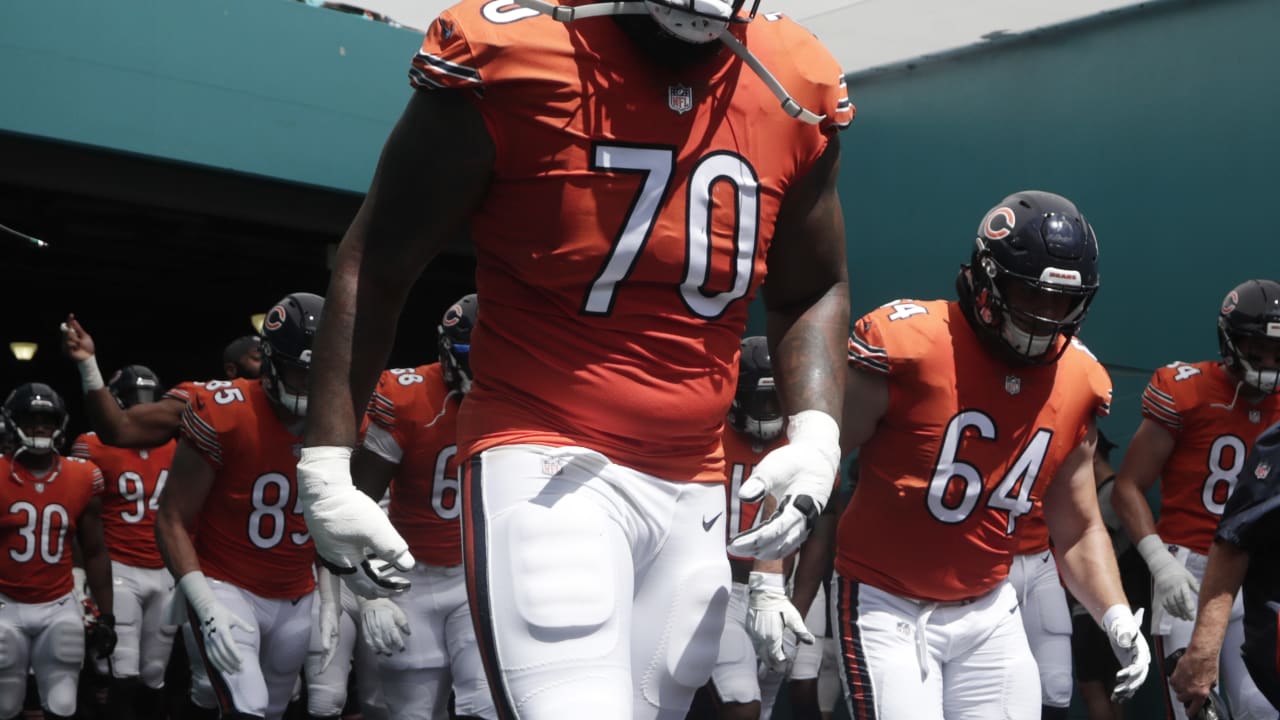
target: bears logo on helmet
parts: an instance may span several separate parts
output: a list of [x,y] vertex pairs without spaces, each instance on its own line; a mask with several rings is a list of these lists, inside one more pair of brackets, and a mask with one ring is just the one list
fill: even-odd
[[437,329],[439,358],[445,383],[452,390],[466,394],[471,389],[472,379],[469,360],[471,334],[478,321],[478,305],[477,296],[473,293],[464,296],[446,310]]
[[262,353],[266,362],[261,378],[264,387],[273,399],[297,417],[306,417],[307,399],[305,383],[301,386],[287,382],[286,377],[290,368],[309,371],[311,359],[311,346],[318,327],[325,299],[312,293],[299,292],[288,295],[275,305],[264,320],[262,338]]

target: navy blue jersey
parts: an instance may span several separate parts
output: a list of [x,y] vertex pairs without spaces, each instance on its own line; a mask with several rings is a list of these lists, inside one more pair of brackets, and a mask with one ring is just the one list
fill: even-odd
[[1216,535],[1216,539],[1234,544],[1249,553],[1250,560],[1243,586],[1245,640],[1243,651],[1246,664],[1255,682],[1273,705],[1280,707],[1280,658],[1276,642],[1280,634],[1280,484],[1280,423],[1276,423],[1259,436],[1242,469],[1234,492],[1228,500]]

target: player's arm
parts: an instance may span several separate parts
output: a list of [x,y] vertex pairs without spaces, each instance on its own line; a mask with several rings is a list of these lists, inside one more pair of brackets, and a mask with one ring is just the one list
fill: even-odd
[[834,553],[836,529],[838,521],[835,503],[829,503],[816,522],[813,530],[800,549],[796,562],[793,584],[792,602],[802,616],[807,616],[823,580],[831,565]]
[[369,191],[338,249],[321,322],[314,345],[306,446],[351,447],[355,444],[358,414],[362,412],[388,355],[407,293],[428,262],[460,231],[483,197],[493,165],[494,149],[479,112],[460,90],[415,91],[385,144]]
[[1134,435],[1115,479],[1111,498],[1113,506],[1131,540],[1137,543],[1147,536],[1156,534],[1155,520],[1145,495],[1154,484],[1175,448],[1177,438],[1164,427],[1149,419],[1144,419]]
[[351,470],[354,483],[357,488],[376,502],[381,500],[399,468],[399,464],[391,462],[365,447],[355,449],[353,453],[351,464]]
[[843,409],[843,422],[840,442],[843,456],[848,456],[862,446],[874,433],[880,421],[888,411],[890,399],[888,381],[886,376],[857,368],[851,364],[847,371]]
[[1193,717],[1218,679],[1218,661],[1235,597],[1243,583],[1249,564],[1249,552],[1231,543],[1218,538],[1211,547],[1201,586],[1198,609],[1193,632],[1185,654],[1178,663],[1170,682],[1179,700],[1189,704],[1187,715]]
[[188,573],[201,570],[192,539],[200,511],[215,480],[215,471],[184,438],[179,440],[170,470],[169,478],[161,497],[155,525],[156,538],[159,550],[173,577],[179,580]]
[[77,538],[81,553],[87,583],[94,601],[102,614],[113,615],[113,592],[111,564],[104,538],[100,498],[95,496],[88,503],[77,521]]
[[368,194],[339,247],[314,348],[310,377],[310,408],[298,475],[301,504],[318,553],[337,568],[361,565],[367,550],[407,571],[414,563],[407,546],[378,507],[353,488],[350,474],[350,452],[355,443],[358,418],[384,365],[408,291],[425,266],[451,238],[460,233],[486,191],[496,153],[479,112],[459,90],[415,91],[386,143]]
[[105,444],[118,447],[135,448],[152,448],[166,443],[176,435],[180,426],[184,403],[172,398],[135,405],[127,410],[122,409],[106,387],[96,360],[94,341],[72,314],[67,316],[63,326],[63,344],[65,352],[77,364],[85,394],[84,406],[91,425]]
[[1140,631],[1141,611],[1135,616],[1131,611],[1124,594],[1112,545],[1098,506],[1093,461],[1097,438],[1096,426],[1090,421],[1090,427],[1081,443],[1069,453],[1043,498],[1044,516],[1056,549],[1060,574],[1069,591],[1090,613],[1106,633],[1121,667],[1116,677],[1112,700],[1121,701],[1130,698],[1145,680],[1150,664],[1149,649]]
[[1099,510],[1092,462],[1096,441],[1096,429],[1092,427],[1085,438],[1068,456],[1046,492],[1043,502],[1044,514],[1056,551],[1060,573],[1066,586],[1099,623],[1105,611],[1114,605],[1127,603],[1122,587],[1113,547]]

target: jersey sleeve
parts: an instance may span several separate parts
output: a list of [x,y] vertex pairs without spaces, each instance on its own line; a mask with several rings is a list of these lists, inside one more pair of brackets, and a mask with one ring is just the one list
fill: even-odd
[[778,13],[766,13],[754,21],[777,25],[788,58],[794,59],[794,65],[798,78],[789,78],[783,84],[787,90],[795,95],[794,99],[807,109],[823,117],[818,126],[826,134],[833,134],[849,127],[854,118],[855,108],[849,97],[845,74],[831,53],[815,35],[803,26]]
[[1177,392],[1174,387],[1175,375],[1171,367],[1163,367],[1155,370],[1142,396],[1142,416],[1160,425],[1176,436],[1182,430],[1182,420],[1177,399]]
[[856,321],[849,337],[849,364],[857,369],[884,375],[892,375],[915,363],[931,344],[931,331],[939,319],[932,314],[946,311],[946,303],[924,303],[908,300],[896,300],[878,308]]
[[81,433],[74,441],[71,448],[71,456],[86,459],[91,459],[90,433]]
[[181,434],[201,456],[207,462],[215,468],[222,468],[221,436],[230,430],[231,414],[219,414],[211,398],[204,389],[196,389],[191,394],[191,400],[187,403],[182,416]]
[[399,463],[403,456],[404,440],[402,431],[397,428],[396,403],[399,388],[396,376],[390,371],[384,371],[381,376],[365,412],[369,422],[362,446],[391,463]]
[[100,468],[90,460],[74,456],[68,459],[79,465],[83,466],[85,475],[89,482],[91,496],[101,495],[105,490],[105,480]]
[[1097,417],[1106,417],[1110,414],[1113,395],[1113,383],[1108,371],[1087,348],[1080,344],[1081,348],[1091,359],[1088,375],[1091,388],[1095,398],[1095,406],[1094,410]]
[[409,72],[410,85],[416,89],[430,90],[443,88],[472,90],[479,94],[483,92],[484,80],[481,74],[481,67],[487,59],[487,44],[469,41],[459,17],[462,10],[455,8],[442,12],[432,23],[425,34],[421,48],[413,58]]
[[1215,538],[1234,544],[1247,551],[1264,546],[1273,546],[1280,537],[1280,425],[1274,425],[1258,438],[1241,471],[1236,487],[1227,502]]
[[197,383],[189,381],[184,381],[171,388],[162,396],[161,400],[177,400],[184,403],[189,402],[193,394],[198,387]]

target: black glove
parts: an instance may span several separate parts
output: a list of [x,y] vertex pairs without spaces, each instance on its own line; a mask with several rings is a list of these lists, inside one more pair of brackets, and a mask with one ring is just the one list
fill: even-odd
[[99,615],[89,632],[89,647],[98,659],[104,659],[111,656],[117,644],[117,635],[115,631],[115,619],[113,614],[105,613]]

